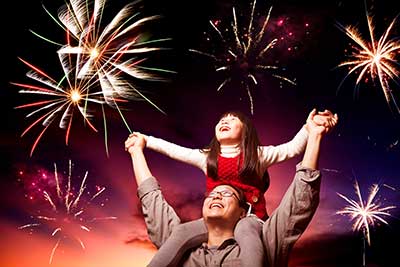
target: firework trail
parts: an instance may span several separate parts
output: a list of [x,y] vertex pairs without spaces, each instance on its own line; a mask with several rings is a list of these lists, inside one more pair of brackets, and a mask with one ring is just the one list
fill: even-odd
[[395,206],[382,206],[382,204],[376,202],[375,198],[380,188],[379,184],[375,184],[370,187],[370,191],[366,202],[363,200],[357,180],[354,185],[356,193],[358,200],[354,200],[339,193],[337,193],[340,197],[344,199],[349,205],[344,207],[343,209],[336,212],[337,214],[348,215],[354,221],[353,226],[353,231],[358,231],[363,230],[364,236],[370,245],[370,226],[374,226],[378,222],[389,224],[382,216],[390,216],[389,210],[396,208]]
[[396,54],[400,53],[400,43],[399,38],[389,38],[391,31],[395,24],[397,17],[393,19],[393,20],[383,34],[378,40],[375,36],[374,30],[375,26],[371,17],[366,9],[366,14],[370,38],[369,42],[364,39],[359,32],[358,29],[352,26],[345,27],[339,23],[337,23],[338,28],[342,31],[357,45],[353,47],[353,53],[349,55],[349,59],[339,64],[338,67],[348,67],[349,71],[340,84],[338,88],[339,89],[347,77],[353,73],[358,72],[358,76],[355,84],[357,88],[363,80],[367,80],[368,75],[373,81],[378,80],[385,97],[387,103],[390,109],[394,108],[400,114],[400,109],[392,90],[389,85],[390,81],[398,84],[400,71],[399,73],[398,67],[399,65],[396,59]]
[[58,173],[56,164],[54,164],[54,169],[55,191],[52,195],[51,191],[42,190],[44,199],[48,205],[49,209],[44,212],[39,211],[36,217],[37,221],[19,227],[19,229],[27,229],[46,225],[53,228],[50,236],[57,238],[57,240],[51,251],[49,259],[49,264],[51,264],[57,249],[64,239],[72,239],[78,242],[82,249],[86,248],[81,236],[82,232],[91,232],[91,223],[102,220],[113,220],[117,217],[92,217],[87,210],[94,200],[100,196],[105,191],[105,187],[101,187],[97,186],[97,192],[92,195],[88,201],[85,196],[91,195],[85,192],[87,185],[86,180],[89,173],[86,171],[78,190],[74,190],[71,177],[72,175],[72,163],[69,159],[68,175],[66,184],[62,183],[61,178]]
[[[222,30],[218,28],[219,21],[210,21],[211,26],[219,37],[224,50],[222,54],[215,53],[209,53],[193,49],[190,49],[191,52],[197,53],[208,57],[214,60],[216,64],[216,71],[224,73],[226,77],[216,90],[219,91],[229,83],[237,81],[245,87],[250,103],[250,110],[253,115],[254,111],[253,98],[251,91],[251,85],[257,85],[258,81],[256,77],[260,72],[277,70],[279,67],[275,65],[270,65],[265,62],[269,60],[267,56],[279,40],[275,38],[266,42],[266,31],[272,9],[272,7],[269,9],[262,24],[261,29],[255,22],[255,12],[256,0],[251,5],[251,13],[248,25],[242,28],[238,24],[235,7],[233,7],[233,20],[231,23],[231,29]],[[288,83],[296,85],[294,81],[276,73],[271,73],[272,76]],[[225,32],[230,33],[231,37],[223,37]]]
[[43,114],[38,118],[25,129],[21,135],[21,137],[27,133],[36,125],[41,123],[44,128],[37,137],[34,142],[30,152],[31,157],[40,140],[50,125],[59,117],[59,127],[66,130],[65,141],[68,144],[69,137],[74,115],[76,112],[84,119],[84,123],[90,126],[91,129],[97,132],[97,130],[91,122],[91,116],[88,112],[87,108],[88,104],[96,104],[102,106],[105,102],[100,92],[89,93],[89,88],[92,84],[86,79],[79,80],[68,74],[68,67],[64,65],[64,70],[67,74],[58,82],[42,70],[22,59],[19,59],[31,69],[25,76],[35,81],[35,84],[30,84],[11,82],[11,84],[22,88],[19,93],[23,94],[38,95],[46,98],[44,99],[15,107],[17,109],[33,108],[35,109],[26,115],[26,119],[32,117],[38,114]]

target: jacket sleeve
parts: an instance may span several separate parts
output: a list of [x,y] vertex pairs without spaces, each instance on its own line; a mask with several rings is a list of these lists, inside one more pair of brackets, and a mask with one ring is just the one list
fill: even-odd
[[281,162],[292,158],[299,155],[304,152],[307,142],[308,136],[308,132],[303,126],[301,129],[295,136],[292,140],[286,143],[279,145],[275,146],[271,145],[267,146],[260,146],[260,160],[266,168],[267,167],[273,164]]
[[156,138],[152,136],[148,136],[147,141],[147,147],[157,152],[167,156],[175,160],[183,162],[194,166],[199,168],[206,174],[206,166],[207,154],[199,149],[194,149],[183,147],[159,138]]
[[306,229],[310,222],[319,204],[320,180],[320,172],[316,170],[307,169],[298,164],[295,177],[285,194],[279,205],[263,225],[263,241],[268,262],[268,266],[286,267],[288,263],[290,251],[295,243]]
[[167,202],[164,198],[161,192],[160,187],[154,177],[150,177],[138,186],[138,196],[141,202],[144,217],[149,237],[153,244],[158,248],[167,240],[174,228],[182,222],[172,207]]

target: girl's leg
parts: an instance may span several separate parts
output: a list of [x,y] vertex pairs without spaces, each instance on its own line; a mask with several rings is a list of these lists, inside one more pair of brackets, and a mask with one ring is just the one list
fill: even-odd
[[239,245],[240,249],[240,258],[242,262],[242,266],[262,267],[264,262],[265,256],[264,249],[262,241],[261,236],[263,221],[255,215],[252,214],[241,219],[236,225],[234,233],[235,239]]
[[186,251],[192,248],[200,245],[204,242],[207,242],[207,229],[202,218],[197,220],[188,222],[177,226],[173,231],[170,236],[165,243],[161,246],[148,265],[148,267],[177,267]]

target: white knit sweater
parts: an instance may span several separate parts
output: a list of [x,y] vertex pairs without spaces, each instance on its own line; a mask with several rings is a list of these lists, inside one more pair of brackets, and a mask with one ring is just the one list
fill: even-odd
[[[304,152],[307,143],[308,133],[306,129],[302,127],[292,140],[286,143],[275,146],[273,145],[263,146],[259,146],[259,155],[262,166],[264,170],[273,164],[287,160],[299,155]],[[147,147],[155,151],[165,155],[171,158],[197,167],[203,171],[206,175],[207,161],[207,152],[203,152],[199,149],[195,149],[183,147],[153,136],[147,136]],[[235,146],[221,146],[221,155],[225,157],[235,157],[240,151],[239,147]]]

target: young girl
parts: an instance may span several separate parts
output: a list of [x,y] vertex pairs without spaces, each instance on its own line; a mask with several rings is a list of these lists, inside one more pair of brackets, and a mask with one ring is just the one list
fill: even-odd
[[[215,136],[206,149],[192,149],[179,146],[161,139],[150,136],[145,136],[146,146],[173,159],[187,163],[200,168],[206,174],[206,191],[210,192],[216,185],[229,183],[243,190],[250,207],[247,217],[240,220],[235,229],[234,238],[241,248],[241,266],[263,266],[263,246],[259,237],[262,226],[262,221],[268,217],[264,195],[269,186],[269,176],[266,168],[272,165],[292,158],[304,152],[308,136],[307,130],[303,127],[290,142],[275,146],[261,146],[256,130],[249,118],[239,112],[233,111],[223,114],[215,127]],[[179,237],[173,233],[169,239],[159,250],[148,266],[152,267],[171,266],[177,266],[185,251],[206,241],[207,232],[203,220],[199,219],[178,226]],[[329,126],[331,120],[336,118],[328,111],[320,112],[318,116],[313,109],[308,118],[320,125]],[[129,138],[134,138],[140,133],[134,133]]]

